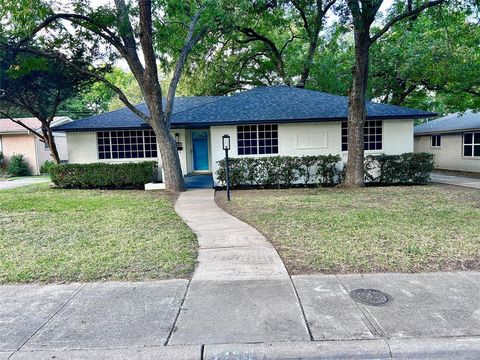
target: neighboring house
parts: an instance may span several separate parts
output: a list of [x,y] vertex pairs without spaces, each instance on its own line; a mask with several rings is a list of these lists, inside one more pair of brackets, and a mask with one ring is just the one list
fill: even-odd
[[480,172],[480,113],[469,110],[464,113],[458,113],[452,114],[415,126],[414,133],[415,138],[414,147],[415,152],[427,152],[435,155],[436,168],[441,169],[472,172]]
[[[283,86],[257,88],[230,96],[220,97],[176,97],[171,123],[172,133],[179,144],[179,152],[183,174],[209,172],[215,173],[218,167],[217,162],[225,157],[222,148],[222,135],[230,134],[232,147],[230,153],[231,157],[250,156],[341,154],[346,161],[347,151],[347,125],[348,98],[315,91]],[[159,156],[154,132],[141,119],[125,108],[76,121],[56,128],[67,133],[70,163],[114,162],[141,161],[147,159],[157,160]],[[365,128],[365,149],[367,154],[385,153],[390,154],[413,152],[413,131],[414,119],[430,117],[436,115],[428,112],[401,107],[367,102],[368,118]],[[147,111],[146,104],[137,105],[143,111]]]
[[[16,154],[23,154],[26,161],[32,174],[40,174],[40,168],[46,160],[52,160],[48,146],[39,140],[37,136],[20,125],[8,119],[0,119],[0,152],[3,152],[5,165],[7,164],[10,157]],[[68,160],[68,154],[66,136],[64,132],[54,132],[55,142],[57,146],[60,158],[63,162]],[[35,130],[40,132],[41,122],[36,118],[20,118],[14,120],[19,120],[27,126]],[[52,123],[53,127],[73,121],[68,117],[56,117]]]

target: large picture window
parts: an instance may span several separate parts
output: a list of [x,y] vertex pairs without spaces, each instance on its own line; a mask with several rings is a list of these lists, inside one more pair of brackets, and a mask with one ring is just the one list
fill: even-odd
[[[364,150],[382,150],[383,121],[379,120],[366,120],[364,128]],[[342,122],[342,151],[348,151],[348,122]]]
[[278,154],[278,125],[267,124],[269,125],[245,125],[237,126],[237,135],[238,155],[276,154]]
[[148,158],[155,158],[158,156],[157,151],[156,137],[152,130],[127,130],[123,131],[114,131],[98,132],[97,135],[98,159],[125,159]]
[[480,132],[471,132],[469,133],[464,133],[463,136],[463,156],[466,157],[480,157]]

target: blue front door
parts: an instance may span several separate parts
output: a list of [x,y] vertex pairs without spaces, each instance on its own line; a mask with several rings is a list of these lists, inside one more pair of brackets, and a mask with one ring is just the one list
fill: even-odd
[[209,171],[208,148],[208,131],[192,131],[193,156],[193,171]]

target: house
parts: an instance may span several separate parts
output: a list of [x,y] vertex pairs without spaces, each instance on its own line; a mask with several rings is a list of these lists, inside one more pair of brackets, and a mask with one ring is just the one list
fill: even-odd
[[[171,123],[172,133],[179,145],[179,153],[183,173],[216,173],[218,161],[224,158],[222,146],[222,136],[227,133],[231,138],[231,157],[250,156],[340,154],[346,161],[347,153],[347,119],[348,101],[346,97],[308,90],[284,86],[260,87],[230,96],[218,97],[176,97]],[[75,163],[142,161],[146,159],[159,159],[155,135],[150,128],[127,108],[90,117],[57,127],[57,130],[66,131],[69,153],[69,163]],[[396,106],[367,102],[368,118],[365,128],[365,149],[367,154],[389,153],[394,154],[413,152],[413,133],[414,119],[432,117],[433,113]],[[142,104],[137,107],[146,113],[146,105]]]
[[[17,154],[22,154],[29,167],[31,174],[40,174],[40,169],[44,162],[48,160],[52,160],[48,146],[43,142],[36,135],[20,125],[8,119],[0,119],[0,151],[4,156],[4,165],[8,164],[8,161],[11,156]],[[54,137],[61,160],[68,161],[68,154],[66,136],[64,132],[55,132]],[[36,118],[19,118],[17,119],[33,130],[40,132],[41,126],[41,122]],[[57,117],[53,120],[52,125],[56,126],[73,121],[68,117]]]
[[436,168],[440,169],[473,172],[480,172],[480,113],[470,110],[463,113],[455,113],[415,126],[414,133],[414,152],[427,152],[435,155]]

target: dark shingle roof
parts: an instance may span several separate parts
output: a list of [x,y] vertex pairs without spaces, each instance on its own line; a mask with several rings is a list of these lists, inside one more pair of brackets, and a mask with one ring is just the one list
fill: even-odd
[[469,110],[464,113],[454,113],[437,119],[432,121],[415,126],[414,131],[414,135],[426,135],[434,133],[440,133],[451,132],[449,133],[460,132],[466,130],[473,130],[480,129],[480,112],[474,112],[471,110]]
[[[146,123],[127,108],[123,108],[118,110],[112,111],[78,120],[55,128],[56,131],[84,131],[116,129],[150,128]],[[208,96],[202,97],[177,97],[175,100],[173,114],[206,104],[220,99],[222,97]],[[136,105],[136,108],[147,114],[148,112],[147,104],[142,104]]]
[[[348,98],[320,92],[284,86],[274,86],[270,87],[260,87],[231,96],[219,97],[186,97],[176,99],[174,111],[171,122],[173,127],[207,127],[213,125],[272,122],[290,122],[346,120],[348,111]],[[116,111],[87,118],[65,126],[57,130],[74,131],[112,128],[147,127],[129,109],[122,109]],[[369,119],[387,119],[418,118],[433,117],[433,113],[403,107],[367,102],[367,113]],[[144,111],[147,107],[143,104],[138,107]]]

